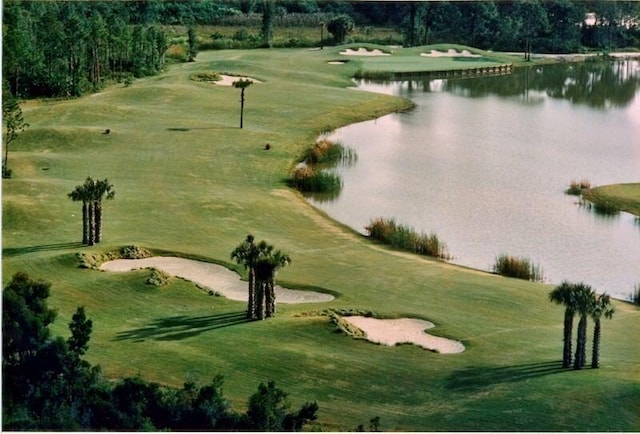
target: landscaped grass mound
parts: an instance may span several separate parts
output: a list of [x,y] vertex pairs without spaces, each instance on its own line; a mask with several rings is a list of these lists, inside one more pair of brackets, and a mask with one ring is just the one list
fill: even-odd
[[[326,63],[340,55],[328,48],[321,50],[265,50],[200,52],[195,62],[172,66],[162,75],[134,81],[128,88],[118,84],[97,95],[62,101],[31,101],[23,104],[24,118],[31,126],[10,152],[14,178],[3,183],[3,281],[20,270],[53,283],[50,305],[59,311],[53,334],[68,336],[67,326],[77,306],[84,306],[94,330],[86,357],[109,379],[138,374],[147,380],[182,386],[186,380],[206,384],[217,374],[225,375],[225,395],[241,410],[258,383],[273,380],[299,402],[318,400],[319,430],[347,431],[378,416],[383,430],[426,431],[518,430],[537,431],[633,431],[638,429],[637,397],[640,393],[637,346],[629,338],[640,334],[640,309],[617,301],[615,317],[603,325],[601,369],[576,372],[561,370],[563,309],[548,303],[549,286],[465,269],[377,244],[331,220],[304,201],[286,182],[305,148],[323,131],[411,107],[410,101],[348,89],[364,58],[354,58],[339,67]],[[110,273],[79,267],[77,252],[98,256],[128,244],[167,254],[181,252],[213,262],[228,262],[231,251],[249,233],[273,242],[292,257],[292,265],[281,271],[277,280],[287,287],[325,288],[341,295],[328,303],[279,305],[276,317],[266,321],[244,321],[246,303],[209,295],[184,279],[172,279],[160,289],[145,283],[150,270]],[[301,315],[310,310],[328,308],[373,311],[386,318],[427,318],[438,326],[438,334],[464,341],[465,351],[450,357],[435,354],[410,344],[394,348],[370,344],[336,332],[329,316]],[[104,205],[102,245],[82,247],[82,209],[66,195],[87,176],[110,179],[119,196]],[[238,129],[239,89],[190,80],[193,73],[221,71],[263,79],[265,83],[247,89],[244,129]],[[40,140],[54,130],[60,133],[49,142]],[[409,62],[423,62],[418,50]],[[401,58],[396,52],[385,60]]]

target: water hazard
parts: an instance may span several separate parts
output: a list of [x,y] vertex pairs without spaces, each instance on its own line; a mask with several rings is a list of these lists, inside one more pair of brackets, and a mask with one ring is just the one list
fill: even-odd
[[640,62],[628,60],[616,62],[575,64],[521,69],[508,76],[450,80],[408,81],[383,84],[360,83],[359,89],[403,96],[416,102],[416,109],[409,113],[389,115],[376,120],[352,125],[334,132],[331,138],[357,150],[357,165],[337,169],[345,182],[341,193],[330,200],[308,199],[328,214],[360,231],[375,217],[392,217],[421,231],[434,231],[447,243],[453,262],[489,271],[497,255],[506,254],[526,257],[542,267],[546,282],[557,283],[565,279],[586,283],[617,298],[626,298],[640,281],[640,222],[634,216],[624,213],[611,217],[600,216],[578,205],[576,197],[564,195],[564,191],[572,180],[587,179],[594,185],[640,181]]

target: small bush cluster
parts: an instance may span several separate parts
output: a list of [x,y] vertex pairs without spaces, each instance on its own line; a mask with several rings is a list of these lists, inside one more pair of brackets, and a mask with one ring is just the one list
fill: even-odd
[[161,270],[155,268],[151,268],[151,274],[145,281],[146,284],[158,287],[164,286],[170,283],[171,279],[171,275]]
[[130,246],[125,246],[119,249],[118,252],[119,257],[112,259],[142,259],[147,258],[152,256],[151,252],[146,249],[133,245],[128,245]]
[[79,252],[75,255],[79,262],[79,268],[98,269],[101,263],[113,260],[122,259],[141,259],[151,257],[152,255],[148,250],[134,245],[122,247],[118,250],[106,252],[101,254],[91,254],[83,252]]
[[190,75],[191,80],[201,82],[212,82],[219,81],[221,78],[220,74],[214,71],[210,71],[206,72],[198,73]]
[[290,180],[292,185],[300,191],[308,193],[335,193],[340,191],[342,187],[342,181],[339,175],[327,170],[340,164],[343,165],[353,164],[357,158],[355,153],[352,149],[346,148],[339,142],[333,142],[325,139],[317,142],[311,147],[304,152],[300,160],[301,162],[294,171]]
[[365,229],[371,238],[400,249],[410,251],[421,255],[434,257],[444,259],[451,259],[446,244],[440,240],[436,233],[419,233],[412,228],[408,226],[396,223],[395,219],[391,218],[378,218],[372,220],[370,224]]
[[587,180],[582,180],[580,181],[572,180],[569,187],[565,191],[566,194],[571,195],[580,196],[586,190],[590,189],[592,184]]
[[361,338],[361,339],[366,337],[365,333],[359,328],[355,326],[338,314],[333,313],[329,315],[329,316],[333,324],[335,324],[339,331],[343,332],[346,334],[355,338]]
[[496,260],[493,267],[493,271],[497,274],[510,277],[538,282],[543,280],[542,268],[533,263],[527,258],[516,257],[508,255],[500,255]]

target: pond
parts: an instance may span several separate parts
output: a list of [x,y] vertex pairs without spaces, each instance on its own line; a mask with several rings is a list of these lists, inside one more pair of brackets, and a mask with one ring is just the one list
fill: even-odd
[[556,284],[564,280],[587,283],[599,292],[606,292],[617,298],[626,299],[640,281],[640,221],[628,213],[607,217],[599,215],[579,205],[576,197],[563,194],[571,181],[587,179],[593,185],[640,181],[640,63],[636,60],[568,64],[518,69],[512,75],[463,79],[402,81],[382,84],[360,82],[358,88],[367,91],[382,92],[409,98],[417,105],[411,112],[391,115],[339,129],[328,137],[356,150],[358,158],[356,164],[336,169],[345,183],[340,194],[332,198],[307,198],[334,218],[363,233],[372,218],[391,217],[420,231],[437,233],[455,259],[450,262],[490,271],[496,257],[503,254],[525,257],[542,267],[546,283]]

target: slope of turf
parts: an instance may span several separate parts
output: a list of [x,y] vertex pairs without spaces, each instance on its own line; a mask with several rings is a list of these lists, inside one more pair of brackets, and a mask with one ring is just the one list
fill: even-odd
[[[412,106],[409,101],[347,89],[358,62],[330,66],[342,48],[321,50],[266,50],[205,52],[193,63],[176,65],[161,75],[76,100],[26,103],[22,109],[31,126],[16,143],[9,159],[15,178],[3,183],[3,282],[19,269],[53,282],[51,304],[60,311],[54,330],[62,335],[76,306],[84,305],[95,326],[87,358],[111,378],[139,374],[148,379],[179,386],[187,379],[205,382],[220,373],[226,375],[225,393],[239,409],[259,382],[272,380],[289,393],[293,404],[318,400],[321,429],[350,430],[378,415],[384,430],[597,430],[639,430],[640,350],[632,341],[640,330],[640,309],[617,301],[615,317],[603,324],[601,370],[559,371],[563,309],[547,302],[548,286],[499,277],[387,249],[367,240],[316,211],[284,182],[297,158],[321,131]],[[324,287],[339,294],[337,300],[324,304],[279,306],[277,318],[262,322],[243,321],[244,304],[208,295],[190,283],[177,279],[161,289],[143,284],[149,271],[115,274],[79,268],[75,252],[102,252],[128,243],[223,262],[249,232],[290,254],[294,262],[278,276],[288,283]],[[355,340],[338,332],[319,311],[328,308],[369,309],[384,317],[407,316],[429,320],[437,325],[436,334],[461,340],[467,349],[462,354],[440,355],[408,345],[391,348]],[[65,196],[87,176],[109,179],[116,189],[116,200],[105,203],[103,244],[89,248],[77,244],[81,237],[81,207]],[[239,129],[239,90],[190,80],[191,74],[212,70],[246,75],[263,81],[248,88],[244,129]]]
[[635,215],[640,217],[640,183],[628,183],[626,184],[616,184],[596,187],[585,191],[584,195],[585,199],[592,201],[602,200],[606,200],[618,209]]

